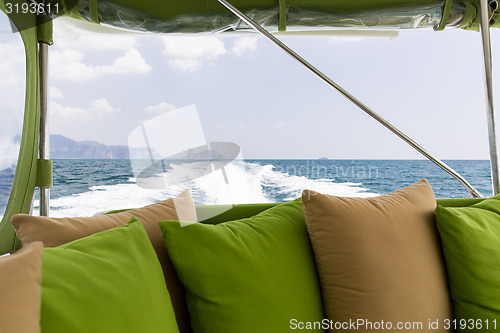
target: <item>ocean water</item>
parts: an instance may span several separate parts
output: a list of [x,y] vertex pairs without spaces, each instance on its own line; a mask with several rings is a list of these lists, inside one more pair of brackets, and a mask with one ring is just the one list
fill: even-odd
[[[54,160],[54,186],[51,190],[51,216],[87,216],[98,212],[116,209],[140,207],[178,194],[186,188],[190,188],[196,204],[221,204],[236,203],[281,202],[298,198],[304,189],[311,189],[319,192],[342,196],[368,197],[384,194],[427,178],[434,190],[437,198],[465,198],[470,196],[460,183],[429,161],[419,160],[245,160],[244,164],[230,164],[225,167],[227,183],[221,171],[216,171],[208,175],[162,189],[145,189],[137,186],[129,160]],[[459,160],[446,162],[460,173],[485,196],[491,195],[491,180],[489,166],[489,161],[470,161]],[[35,199],[34,214],[38,212],[38,203]]]

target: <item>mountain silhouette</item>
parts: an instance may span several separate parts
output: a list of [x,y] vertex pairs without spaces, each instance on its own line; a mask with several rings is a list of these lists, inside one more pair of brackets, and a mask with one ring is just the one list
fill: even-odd
[[[53,159],[128,159],[130,155],[128,147],[124,145],[113,145],[109,146],[99,142],[93,141],[76,141],[61,135],[50,135],[50,158]],[[147,150],[137,152],[145,158],[149,157]],[[134,151],[134,155],[137,156],[137,155]]]

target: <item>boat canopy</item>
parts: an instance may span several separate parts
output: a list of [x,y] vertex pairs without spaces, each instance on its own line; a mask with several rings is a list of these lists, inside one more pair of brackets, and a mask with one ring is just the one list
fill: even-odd
[[[446,26],[471,30],[479,30],[479,0],[448,0],[444,1],[426,0],[235,0],[230,3],[269,31],[319,31],[343,29],[348,30],[389,30],[430,28],[442,31]],[[169,1],[153,0],[134,1],[130,0],[45,0],[45,9],[52,17],[65,16],[87,22],[129,31],[172,33],[205,33],[253,30],[216,0]],[[33,4],[37,1],[1,0],[0,5],[9,15],[20,29],[31,24]],[[490,27],[500,27],[500,7],[497,0],[489,1]]]
[[[242,12],[236,15],[218,0],[191,0],[177,1],[155,0],[39,0],[0,0],[0,8],[11,20],[13,30],[19,32],[24,44],[26,59],[26,89],[23,124],[19,155],[9,200],[0,225],[0,254],[16,250],[20,246],[10,221],[12,215],[19,213],[30,213],[35,187],[40,187],[40,197],[46,196],[44,191],[52,186],[52,171],[51,162],[45,153],[48,149],[45,140],[45,117],[47,102],[47,46],[53,44],[52,21],[60,17],[66,17],[76,25],[91,27],[105,26],[109,30],[149,33],[184,33],[188,34],[255,31],[252,21],[267,31],[288,33],[356,30],[369,31],[397,31],[403,29],[431,29],[439,31],[448,27],[479,31],[481,22],[481,31],[485,27],[500,27],[500,6],[497,0],[446,0],[442,1],[428,0],[234,0],[226,1]],[[41,203],[41,214],[45,210]]]
[[[343,29],[409,29],[426,28],[443,29],[447,26],[479,30],[477,1],[471,0],[454,1],[414,0],[257,0],[237,0],[230,3],[269,31],[301,31]],[[96,0],[78,2],[68,13],[71,17],[121,29],[146,32],[187,33],[244,31],[252,29],[226,9],[217,0],[199,1],[168,1]],[[492,25],[499,24],[496,2],[491,4]]]

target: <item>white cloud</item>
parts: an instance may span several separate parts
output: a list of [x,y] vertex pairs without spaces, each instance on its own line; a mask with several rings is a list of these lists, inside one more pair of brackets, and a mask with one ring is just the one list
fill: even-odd
[[85,35],[79,38],[78,43],[74,43],[79,45],[85,50],[94,50],[98,51],[111,50],[117,50],[126,51],[136,47],[138,43],[136,37],[115,35],[113,36],[100,36],[97,34],[93,35]]
[[74,81],[80,82],[94,79],[101,75],[94,67],[83,63],[84,56],[83,53],[69,49],[64,50],[54,50],[49,58],[50,60],[50,65],[49,69],[52,78],[56,79]]
[[150,112],[159,113],[163,113],[175,110],[177,107],[171,104],[169,104],[164,102],[161,103],[157,105],[149,106],[145,108],[145,111]]
[[[136,37],[129,35],[95,33],[87,31],[80,31],[75,27],[73,22],[69,25],[64,23],[64,19],[54,20],[54,38],[55,42],[54,47],[60,49],[65,49],[69,48],[77,50],[88,51],[100,51],[113,50],[126,51],[137,46],[139,44]],[[69,29],[73,31],[67,31]]]
[[232,52],[233,53],[239,56],[240,56],[247,52],[248,51],[255,51],[257,48],[258,38],[256,37],[242,37],[237,39],[236,39],[233,45]]
[[118,112],[119,109],[114,108],[110,105],[108,100],[104,98],[100,98],[91,102],[88,108],[66,106],[56,102],[51,102],[50,107],[51,120],[58,125],[62,126],[69,121],[73,122],[78,121],[82,121],[86,122],[101,118],[104,114],[108,114]]
[[148,73],[151,69],[151,67],[142,56],[138,50],[134,48],[132,48],[123,55],[123,56],[116,59],[111,66],[102,66],[98,67],[102,72],[110,74],[121,74],[125,75],[138,74],[143,74]]
[[194,72],[202,68],[204,64],[205,63],[201,60],[192,58],[175,58],[177,59],[172,59],[168,60],[169,65],[170,65],[175,68],[188,72]]
[[88,110],[89,110],[90,113],[98,115],[108,113],[106,114],[113,113],[119,110],[115,109],[110,105],[108,100],[104,98],[100,98],[91,102]]
[[172,37],[163,37],[162,40],[164,44],[164,48],[163,53],[168,56],[171,57],[206,58],[213,59],[227,52],[223,42],[218,37],[200,37],[178,36]]
[[51,99],[63,99],[64,97],[64,96],[61,90],[54,86],[50,86],[49,91],[49,95]]
[[209,37],[175,36],[173,37],[160,37],[164,46],[162,53],[166,56],[170,65],[183,71],[189,71],[193,72],[198,70],[208,63],[209,64],[216,60],[220,56],[228,53],[223,41],[216,37]]
[[[69,39],[67,34],[60,33],[56,28],[55,38],[56,42],[51,52],[50,63],[51,76],[57,79],[79,82],[95,79],[109,74],[118,75],[125,75],[144,74],[150,71],[151,67],[142,56],[136,47],[139,43],[136,37],[128,35],[110,35],[87,32],[84,34],[68,34],[74,39]],[[85,63],[85,58],[92,54],[98,54],[100,59],[112,58],[109,55],[117,52],[118,51],[123,54],[111,62],[113,63],[106,65],[94,65]],[[57,26],[66,27],[65,23],[59,23]]]
[[92,118],[90,114],[88,113],[86,109],[78,107],[65,106],[59,103],[55,102],[50,102],[50,109],[51,121],[64,120],[64,119],[75,120],[91,120]]
[[122,56],[118,58],[110,65],[89,65],[84,63],[84,53],[72,49],[56,50],[51,53],[50,62],[50,69],[52,77],[56,79],[80,82],[96,79],[106,74],[123,75],[143,74],[147,73],[151,70],[151,66],[145,60],[137,49],[132,48]]
[[98,124],[109,120],[107,116],[112,115],[113,118],[120,117],[120,115],[113,114],[121,111],[121,110],[112,106],[106,98],[100,98],[92,101],[86,106],[70,106],[57,102],[51,101],[49,110],[50,114],[49,119],[50,123],[49,125],[51,132],[63,135],[74,139],[81,140],[85,138],[89,138],[89,133],[95,136],[99,132],[93,133],[93,128],[101,126]]

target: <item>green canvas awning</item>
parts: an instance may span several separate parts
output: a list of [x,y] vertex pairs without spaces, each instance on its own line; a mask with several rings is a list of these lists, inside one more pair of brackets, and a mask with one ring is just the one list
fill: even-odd
[[[425,28],[439,30],[450,27],[472,30],[479,30],[479,0],[447,0],[443,1],[427,0],[271,0],[234,0],[230,2],[269,31],[314,31],[337,30],[392,30]],[[67,16],[83,21],[129,31],[175,33],[197,33],[239,31],[250,31],[249,27],[215,0],[196,0],[176,1],[154,0],[47,0],[46,7],[50,9],[53,18],[60,16]],[[31,2],[18,0],[0,0],[9,15],[16,23],[33,20],[27,16],[33,16]],[[490,27],[500,27],[500,6],[497,0],[490,0]],[[25,11],[27,4],[31,9]],[[20,30],[24,29],[22,22]]]

